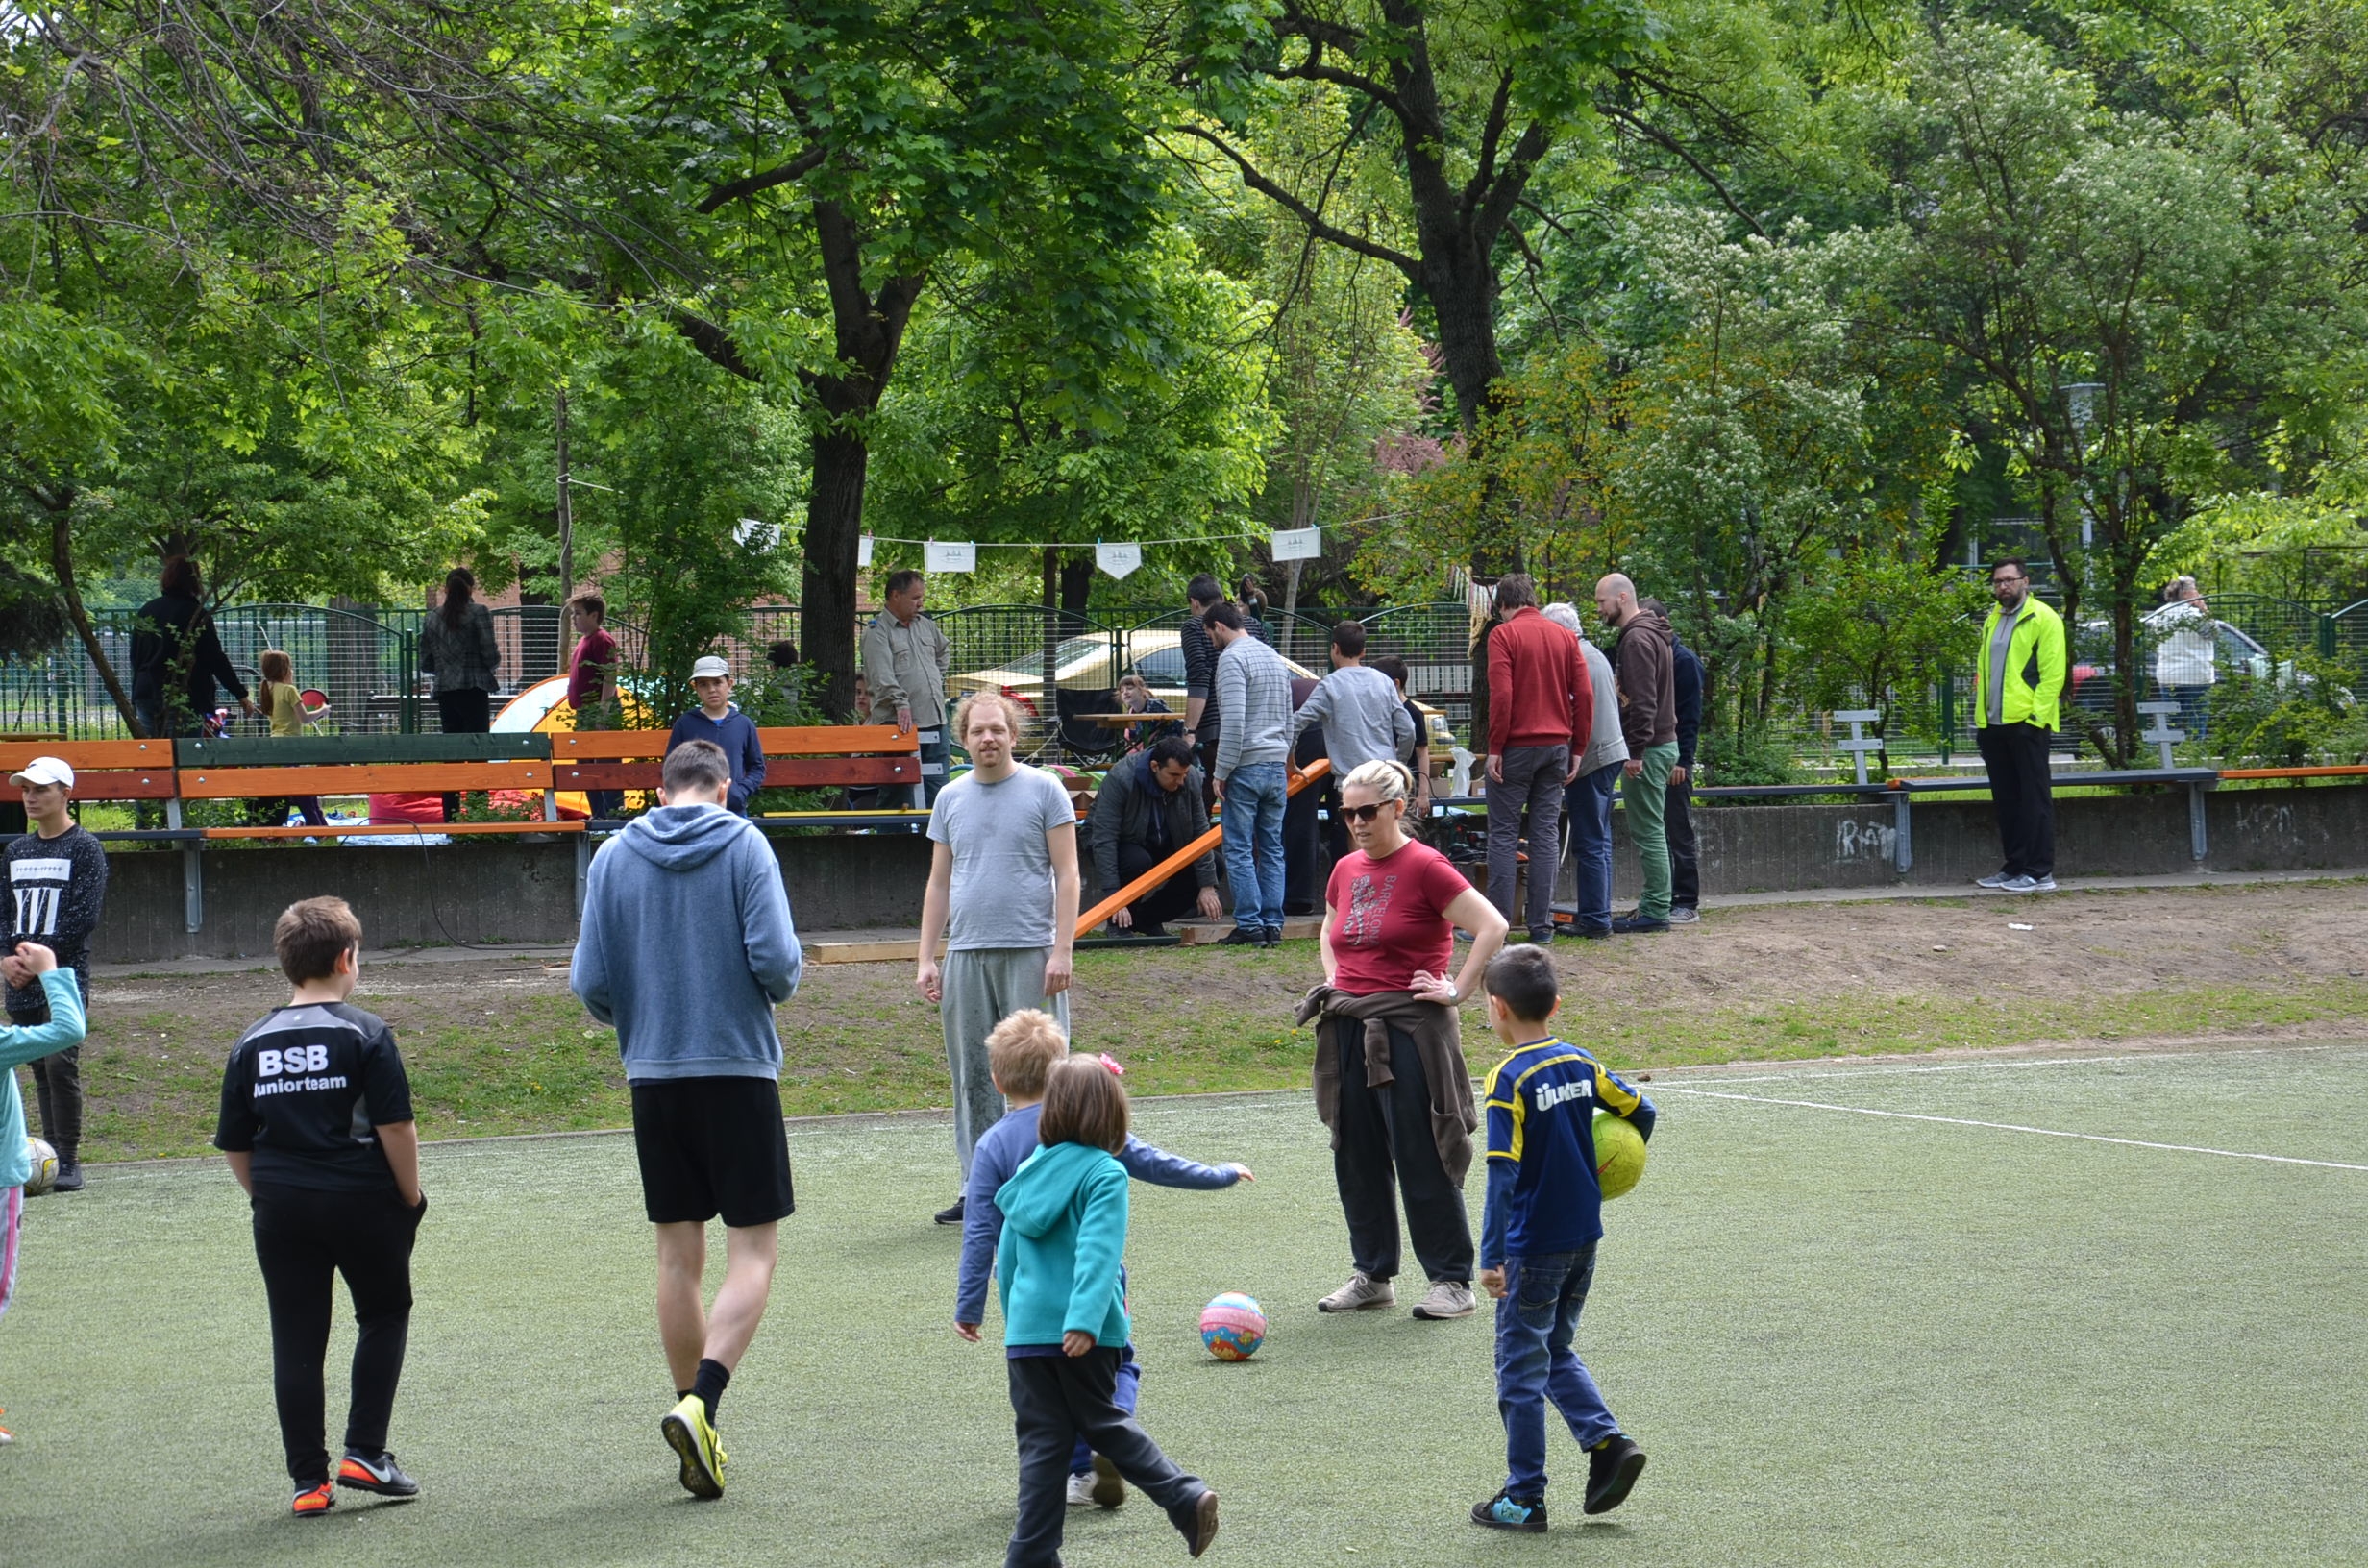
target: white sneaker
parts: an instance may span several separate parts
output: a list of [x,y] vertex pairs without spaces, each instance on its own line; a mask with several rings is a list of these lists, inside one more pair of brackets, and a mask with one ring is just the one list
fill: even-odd
[[2005,889],[2013,878],[2003,870],[1976,880],[1976,885],[1984,889],[1995,891]]
[[2053,878],[2037,879],[2028,875],[2019,875],[2004,884],[2002,890],[2010,894],[2027,894],[2057,891],[2057,886]]
[[1412,1316],[1426,1320],[1443,1320],[1468,1317],[1475,1311],[1474,1294],[1468,1283],[1450,1281],[1434,1281],[1423,1298],[1412,1310]]
[[1067,1481],[1066,1501],[1069,1507],[1091,1507],[1095,1502],[1093,1494],[1096,1479],[1092,1471],[1072,1474]]
[[1320,1300],[1317,1305],[1319,1311],[1329,1313],[1346,1312],[1394,1306],[1394,1289],[1389,1281],[1372,1279],[1362,1271],[1356,1271],[1341,1288]]
[[1671,925],[1698,923],[1700,919],[1698,908],[1673,905],[1666,919]]

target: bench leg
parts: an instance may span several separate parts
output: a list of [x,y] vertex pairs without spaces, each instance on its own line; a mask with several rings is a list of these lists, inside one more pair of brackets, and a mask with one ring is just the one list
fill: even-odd
[[[185,902],[185,928],[187,933],[194,934],[201,930],[204,912],[203,871],[200,845],[191,842],[183,845]],[[176,831],[183,827],[182,802],[176,797],[165,801],[167,826]]]
[[1911,796],[1903,789],[1895,799],[1895,844],[1894,866],[1895,874],[1905,876],[1912,869]]
[[2207,860],[2208,847],[2206,788],[2202,782],[2189,785],[2189,811],[2192,859],[2200,865]]
[[576,835],[575,853],[576,867],[574,906],[577,919],[580,923],[584,912],[588,887],[588,870],[593,851],[588,833]]

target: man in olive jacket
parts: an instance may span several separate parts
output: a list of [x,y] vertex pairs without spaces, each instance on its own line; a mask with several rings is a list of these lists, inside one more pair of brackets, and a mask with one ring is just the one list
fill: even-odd
[[1977,880],[1983,888],[2016,893],[2056,891],[2050,747],[2053,734],[2060,727],[2060,700],[2069,672],[2065,631],[2060,614],[2031,595],[2026,563],[2010,557],[1996,564],[1990,576],[1995,605],[1985,621],[1977,654],[1977,742],[1987,771],[2004,858],[2000,871]]
[[[1088,824],[1091,852],[1104,896],[1111,895],[1205,833],[1209,829],[1199,768],[1194,766],[1195,743],[1189,736],[1172,735],[1111,766],[1097,793]],[[1214,850],[1202,854],[1191,868],[1112,915],[1111,928],[1147,936],[1165,935],[1164,922],[1196,908],[1203,919],[1221,918]]]
[[946,680],[950,662],[950,641],[934,621],[922,613],[925,599],[925,578],[921,572],[904,568],[887,579],[885,607],[865,628],[860,643],[861,666],[870,695],[869,723],[894,723],[901,731],[918,733],[920,777],[909,789],[909,810],[925,811],[946,783],[949,747],[945,725]]

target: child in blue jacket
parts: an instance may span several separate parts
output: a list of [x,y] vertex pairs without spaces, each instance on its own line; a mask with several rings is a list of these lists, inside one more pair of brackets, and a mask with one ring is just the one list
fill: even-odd
[[1037,1127],[1043,1145],[995,1195],[1005,1223],[996,1253],[1020,1461],[1018,1521],[1007,1550],[1006,1568],[1058,1568],[1066,1509],[1065,1484],[1073,1449],[1081,1438],[1165,1510],[1196,1559],[1207,1550],[1218,1528],[1218,1496],[1197,1478],[1179,1469],[1116,1402],[1117,1370],[1130,1333],[1121,1264],[1126,1237],[1129,1176],[1116,1155],[1128,1141],[1128,1104],[1116,1073],[1098,1059],[1072,1056],[1051,1065]]
[[[60,968],[54,952],[44,945],[29,942],[18,943],[14,955],[37,979],[49,1007],[49,1020],[41,1024],[0,1026],[0,1315],[4,1315],[12,1300],[16,1269],[23,1189],[32,1173],[32,1160],[14,1067],[80,1043],[86,1033],[82,995],[73,970]],[[13,1441],[6,1428],[0,1426],[0,1447]]]
[[[1003,1019],[987,1037],[990,1071],[997,1090],[1009,1103],[1006,1115],[978,1139],[965,1193],[964,1237],[957,1286],[956,1333],[976,1343],[1003,1219],[994,1194],[1039,1147],[1038,1121],[1048,1071],[1070,1051],[1058,1019],[1041,1010],[1024,1009]],[[1246,1164],[1212,1166],[1165,1152],[1130,1135],[1117,1156],[1131,1178],[1162,1187],[1212,1190],[1255,1179]],[[1067,1498],[1069,1506],[1120,1507],[1126,1492],[1117,1468],[1080,1438],[1073,1454]],[[1138,1409],[1140,1368],[1131,1343],[1121,1349],[1115,1397],[1119,1408],[1131,1416]]]

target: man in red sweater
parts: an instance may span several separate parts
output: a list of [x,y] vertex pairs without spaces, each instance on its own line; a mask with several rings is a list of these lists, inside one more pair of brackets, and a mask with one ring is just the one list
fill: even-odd
[[1525,574],[1509,574],[1496,583],[1495,601],[1501,619],[1488,642],[1489,698],[1487,781],[1490,896],[1510,926],[1517,923],[1513,903],[1524,808],[1531,852],[1525,916],[1530,939],[1541,943],[1553,941],[1551,899],[1559,870],[1560,818],[1566,785],[1574,777],[1591,728],[1594,695],[1575,636],[1539,613],[1533,580]]

